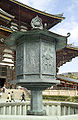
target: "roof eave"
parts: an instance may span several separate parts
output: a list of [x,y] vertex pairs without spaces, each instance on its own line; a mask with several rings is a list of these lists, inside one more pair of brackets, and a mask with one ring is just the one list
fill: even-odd
[[63,20],[66,18],[64,17],[59,17],[55,15],[50,14],[39,10],[37,10],[24,4],[19,2],[15,0],[8,0],[19,5],[23,7],[33,11],[41,14],[47,16],[51,17],[56,19]]

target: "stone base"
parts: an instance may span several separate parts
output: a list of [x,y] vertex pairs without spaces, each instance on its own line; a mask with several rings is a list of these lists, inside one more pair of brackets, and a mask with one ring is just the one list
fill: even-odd
[[20,85],[30,90],[36,88],[40,88],[40,90],[44,90],[49,87],[53,86],[60,83],[60,81],[59,80],[55,80],[55,78],[51,79],[37,79],[33,80],[35,79],[31,77],[31,79],[19,79],[15,81],[10,82],[14,84]]
[[28,109],[27,114],[28,115],[33,115],[38,116],[42,116],[46,115],[46,111],[45,110],[38,112],[40,111],[36,112],[38,111],[29,111]]

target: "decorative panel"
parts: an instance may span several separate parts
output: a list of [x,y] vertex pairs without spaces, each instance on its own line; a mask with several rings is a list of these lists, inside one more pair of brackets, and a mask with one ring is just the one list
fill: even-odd
[[53,74],[55,70],[54,71],[55,67],[55,48],[54,43],[49,41],[50,42],[42,42],[42,74]]
[[38,41],[34,41],[34,43],[32,40],[31,42],[27,42],[27,45],[26,50],[27,48],[26,53],[27,53],[26,56],[26,73],[29,74],[35,74],[39,73],[39,42]]
[[16,59],[17,57],[16,62],[16,71],[17,75],[19,75],[23,73],[23,58],[24,60],[23,51],[23,44],[19,44],[21,45],[17,46],[17,50],[16,57],[17,55]]

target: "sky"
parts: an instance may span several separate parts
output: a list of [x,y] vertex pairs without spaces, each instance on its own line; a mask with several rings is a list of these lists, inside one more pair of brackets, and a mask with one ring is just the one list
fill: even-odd
[[[71,35],[68,39],[68,44],[72,44],[76,46],[78,46],[78,0],[46,0],[48,1],[44,0],[16,0],[18,1],[29,6],[39,10],[44,11],[47,13],[54,14],[52,15],[59,14],[63,13],[63,16],[66,18],[60,23],[59,23],[51,29],[51,31],[57,33],[61,35],[65,35],[66,36],[69,31],[71,34]],[[74,58],[73,58],[71,62],[68,62],[59,68],[59,73],[72,72],[78,72],[78,57]]]

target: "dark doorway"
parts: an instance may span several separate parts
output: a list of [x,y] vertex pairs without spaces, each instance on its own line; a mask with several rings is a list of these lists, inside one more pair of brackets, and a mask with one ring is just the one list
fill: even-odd
[[6,80],[5,78],[0,78],[0,88],[2,88],[3,87]]

